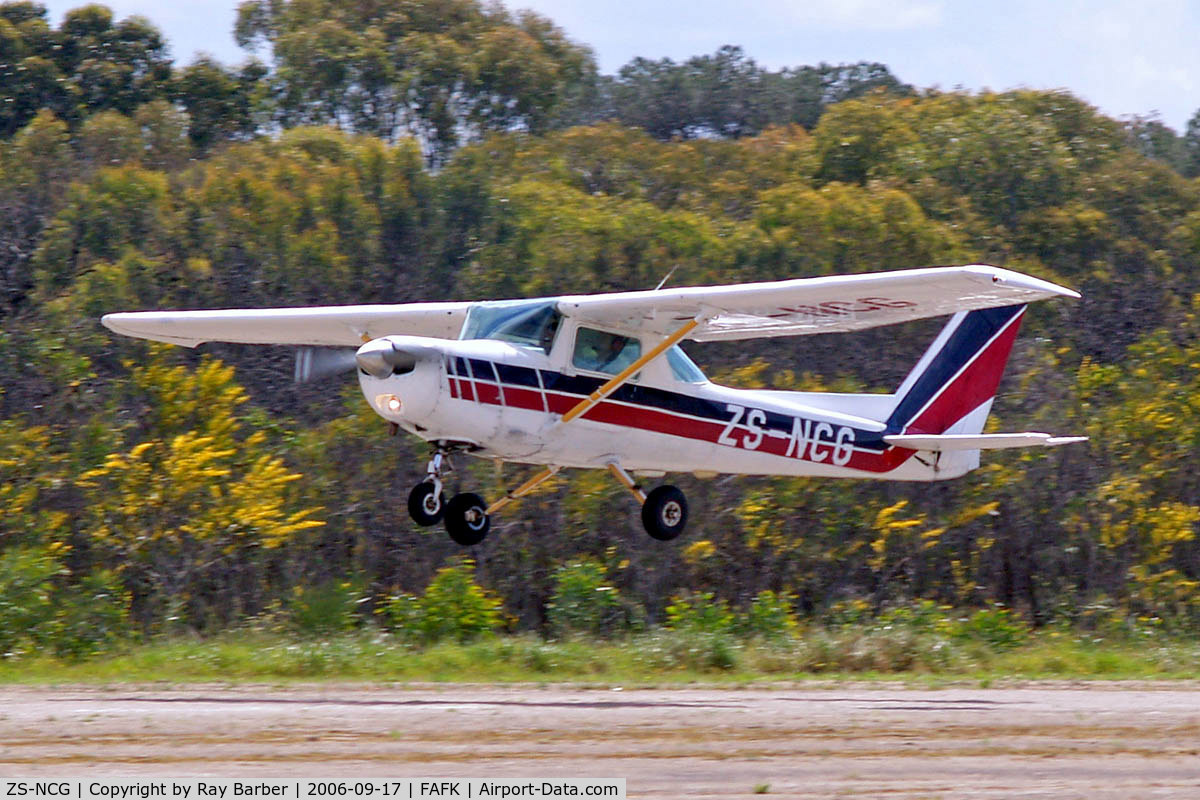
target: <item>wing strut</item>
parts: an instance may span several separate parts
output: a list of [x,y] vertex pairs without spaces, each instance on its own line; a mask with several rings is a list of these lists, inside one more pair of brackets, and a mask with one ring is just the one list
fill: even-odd
[[654,359],[684,338],[701,324],[701,318],[697,317],[687,322],[649,351],[563,414],[559,424],[565,424],[581,416],[603,400]]
[[548,466],[516,489],[508,491],[505,495],[493,503],[487,508],[485,513],[490,515],[500,510],[515,500],[528,494],[544,482],[555,475],[561,468],[557,466]]

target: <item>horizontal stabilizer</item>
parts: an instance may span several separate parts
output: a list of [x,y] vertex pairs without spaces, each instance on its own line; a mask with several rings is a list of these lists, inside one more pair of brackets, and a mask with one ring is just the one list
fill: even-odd
[[945,452],[992,449],[1004,449],[1035,446],[1053,447],[1085,441],[1089,437],[1079,436],[1068,436],[1056,437],[1046,433],[1030,432],[990,434],[957,434],[927,435],[913,434],[887,435],[883,437],[884,441],[891,445],[908,449]]

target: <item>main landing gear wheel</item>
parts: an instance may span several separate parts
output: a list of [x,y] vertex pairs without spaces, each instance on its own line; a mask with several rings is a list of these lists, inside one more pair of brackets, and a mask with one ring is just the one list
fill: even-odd
[[472,493],[461,493],[453,497],[445,504],[444,519],[445,528],[453,541],[462,546],[470,546],[478,544],[486,537],[490,528],[490,518],[487,512],[487,505],[479,495]]
[[662,541],[668,541],[676,538],[684,531],[688,517],[688,508],[686,499],[682,491],[673,486],[664,485],[656,488],[647,495],[642,507],[642,519],[644,527],[652,538]]
[[408,510],[411,517],[418,525],[425,526],[434,525],[442,519],[446,505],[446,498],[445,493],[440,491],[440,487],[429,481],[424,481],[414,486],[408,497]]

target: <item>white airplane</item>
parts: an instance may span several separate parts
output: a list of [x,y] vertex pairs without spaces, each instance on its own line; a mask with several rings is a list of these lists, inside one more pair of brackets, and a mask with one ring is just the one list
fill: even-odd
[[[981,449],[1061,445],[1085,439],[1036,433],[983,434],[983,428],[1027,302],[1057,296],[1080,297],[1068,288],[986,264],[744,284],[500,301],[227,310],[131,312],[105,315],[102,323],[117,333],[193,347],[210,341],[299,346],[295,379],[302,381],[357,367],[362,393],[381,418],[433,444],[426,477],[410,494],[408,508],[415,522],[430,526],[442,519],[451,538],[463,546],[477,544],[489,533],[491,516],[564,468],[607,468],[640,502],[645,529],[655,539],[671,540],[683,532],[689,513],[682,491],[664,484],[645,494],[634,476],[657,479],[668,473],[772,475],[929,481],[958,477],[978,466]],[[947,314],[953,317],[893,394],[851,394],[735,389],[711,383],[677,345],[685,339],[703,342],[850,331]],[[490,505],[474,492],[444,498],[443,481],[454,453],[545,467],[540,472]]]

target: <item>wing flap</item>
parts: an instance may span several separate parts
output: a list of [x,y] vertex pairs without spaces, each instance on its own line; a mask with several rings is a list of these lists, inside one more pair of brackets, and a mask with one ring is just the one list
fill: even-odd
[[112,331],[125,335],[193,347],[205,342],[226,342],[260,344],[324,346],[357,346],[367,340],[390,334],[402,334],[443,338],[456,338],[461,328],[469,302],[402,304],[222,310],[130,312],[104,315],[101,322]]
[[1079,297],[1078,292],[1023,274],[985,264],[954,267],[938,267],[856,275],[820,277],[761,283],[564,297],[559,299],[559,309],[565,314],[598,324],[664,335],[677,328],[680,322],[703,315],[707,323],[689,337],[697,342],[852,331],[962,311],[1026,303],[1055,296]]
[[989,434],[953,434],[931,435],[909,434],[887,435],[882,438],[888,444],[909,449],[942,452],[993,449],[1005,449],[1036,446],[1052,447],[1086,441],[1088,437],[1076,436],[1056,437],[1046,433],[1030,432],[1021,433]]

